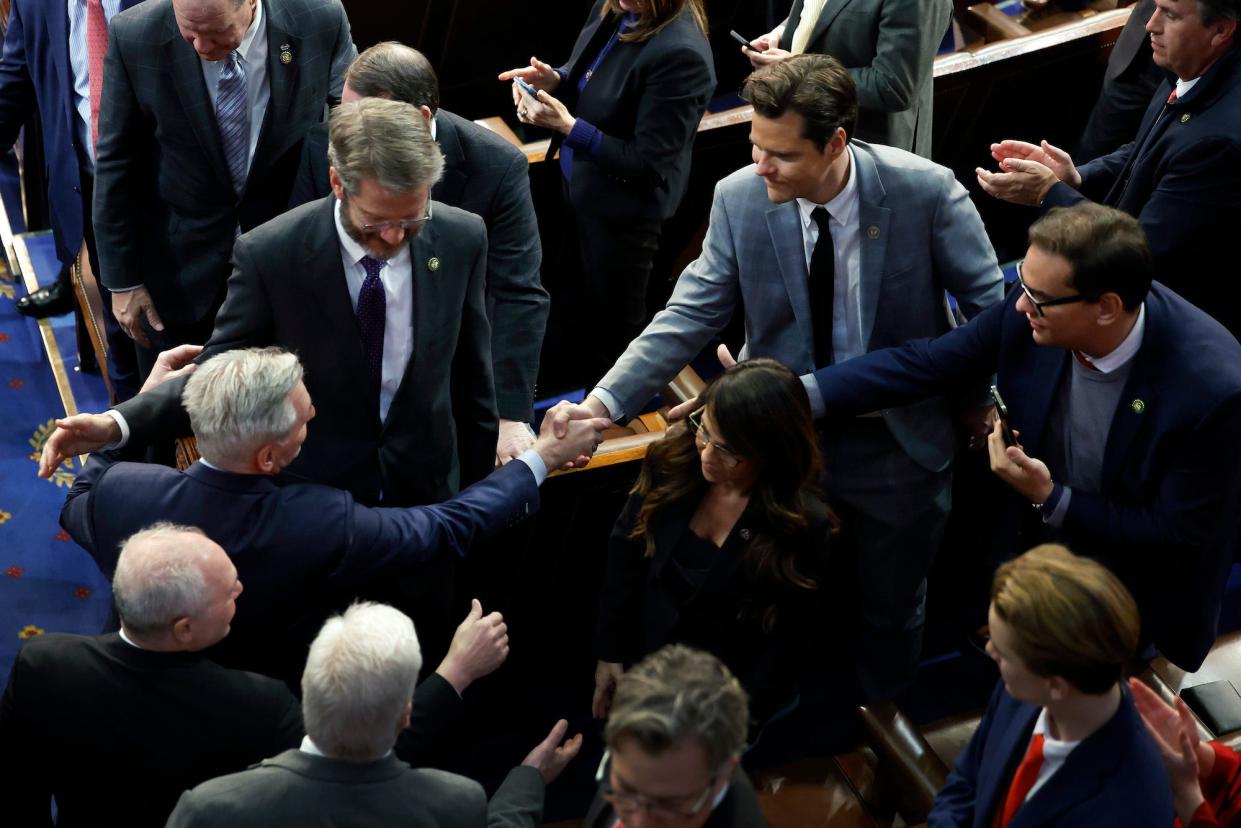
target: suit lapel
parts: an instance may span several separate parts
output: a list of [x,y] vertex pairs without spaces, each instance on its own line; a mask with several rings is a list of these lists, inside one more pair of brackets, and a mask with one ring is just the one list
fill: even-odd
[[205,157],[214,170],[218,180],[226,183],[233,181],[224,153],[215,112],[204,81],[200,59],[192,47],[180,37],[170,4],[167,12],[168,38],[164,46],[169,72],[192,132],[196,136]]
[[1022,704],[995,737],[994,750],[988,750],[987,754],[1001,761],[984,762],[980,768],[978,782],[978,795],[975,809],[976,815],[986,815],[989,821],[997,809],[1001,808],[1012,776],[1025,753],[1039,709],[1030,705]]
[[857,176],[860,247],[860,276],[859,295],[861,331],[861,341],[868,351],[883,283],[891,210],[882,206],[886,198],[886,193],[874,162],[866,150],[855,144],[852,155],[855,162],[852,174]]
[[1032,447],[1036,457],[1045,454],[1046,450],[1042,445],[1042,439],[1054,400],[1063,380],[1064,372],[1068,370],[1070,355],[1068,351],[1058,348],[1035,346],[1030,353],[1030,365],[1021,375],[1035,378],[1012,397],[1022,399],[1022,410],[1012,412],[1019,422],[1020,442],[1025,446]]
[[69,21],[66,2],[47,2],[45,18],[48,32],[48,43],[55,44],[51,49],[55,70],[63,82],[66,93],[64,100],[69,123],[76,129],[77,116],[75,106],[74,78],[70,66],[69,43],[70,39],[69,28]]
[[785,284],[801,336],[801,341],[805,343],[813,364],[813,328],[808,287],[808,272],[805,260],[805,250],[801,224],[801,214],[796,200],[769,207],[766,212],[766,219],[776,260]]
[[822,9],[814,27],[809,42],[813,42],[820,38],[841,11],[850,4],[853,0],[829,0]]
[[1111,423],[1104,454],[1102,480],[1105,491],[1113,491],[1130,449],[1150,415],[1145,413],[1147,406],[1158,399],[1161,389],[1157,379],[1167,374],[1160,366],[1168,349],[1159,341],[1160,325],[1158,306],[1147,300],[1142,343],[1135,357]]
[[[291,32],[283,16],[283,8],[267,2],[264,7],[268,48],[267,61],[267,71],[270,93],[254,157],[250,167],[250,175],[265,170],[279,148],[279,144],[287,132],[284,128],[289,119],[289,109],[295,98],[294,93],[299,73],[299,64],[297,57],[304,54],[300,38]],[[287,65],[280,60],[286,46],[292,58]]]
[[[398,400],[418,387],[416,379],[421,360],[426,359],[427,343],[425,338],[435,327],[435,316],[445,304],[440,299],[440,281],[449,270],[437,262],[449,262],[448,269],[454,269],[449,256],[440,257],[447,251],[439,250],[438,237],[434,220],[428,221],[410,245],[411,271],[413,299],[413,344],[411,353],[393,400],[394,409]],[[432,271],[429,264],[433,258],[437,260],[436,270]],[[435,212],[430,201],[427,208]],[[385,430],[391,417],[384,424]]]

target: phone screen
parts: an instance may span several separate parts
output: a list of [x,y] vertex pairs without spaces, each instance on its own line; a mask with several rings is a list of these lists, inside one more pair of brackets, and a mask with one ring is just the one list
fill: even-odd
[[1010,425],[1007,407],[1000,394],[997,387],[993,385],[990,389],[991,394],[1001,426],[1002,433],[1006,446],[1013,446],[1018,445]]

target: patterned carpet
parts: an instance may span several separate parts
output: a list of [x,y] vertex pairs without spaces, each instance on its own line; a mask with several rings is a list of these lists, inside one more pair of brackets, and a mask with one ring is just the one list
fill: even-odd
[[[5,682],[22,640],[48,632],[98,633],[108,615],[111,598],[109,585],[91,558],[58,526],[59,509],[78,469],[78,459],[66,462],[48,482],[35,478],[35,460],[54,422],[65,410],[39,324],[16,313],[14,302],[26,289],[6,271],[0,274],[0,682]],[[107,403],[100,377],[76,373],[76,354],[72,314],[50,321],[49,327],[62,362],[72,401],[83,411],[100,411]],[[55,274],[55,268],[47,266],[51,238],[35,237],[28,248],[36,272]]]

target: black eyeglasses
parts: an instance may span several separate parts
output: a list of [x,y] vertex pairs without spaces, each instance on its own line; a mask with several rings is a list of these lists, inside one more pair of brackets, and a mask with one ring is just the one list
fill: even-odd
[[708,445],[714,447],[718,454],[720,462],[725,468],[732,468],[738,465],[744,458],[724,443],[713,440],[710,432],[702,423],[704,409],[701,408],[687,416],[687,423],[694,436],[695,443],[700,452],[705,451]]
[[1016,268],[1018,280],[1018,284],[1028,300],[1035,308],[1038,317],[1045,317],[1044,308],[1075,303],[1093,301],[1090,297],[1080,294],[1041,300],[1035,297],[1024,281],[1022,273],[1023,260],[1017,262]]

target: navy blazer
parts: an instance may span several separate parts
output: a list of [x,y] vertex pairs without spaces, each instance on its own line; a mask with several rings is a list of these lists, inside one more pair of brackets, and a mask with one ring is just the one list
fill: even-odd
[[1165,80],[1156,90],[1134,142],[1078,168],[1083,180],[1079,191],[1059,182],[1048,194],[1043,207],[1065,206],[1091,200],[1121,209],[1139,218],[1149,239],[1161,281],[1222,322],[1235,335],[1241,334],[1241,284],[1234,276],[1239,248],[1235,241],[1237,228],[1241,226],[1241,44],[1236,46],[1213,65],[1184,97],[1164,107],[1173,83]]
[[[37,106],[47,167],[49,212],[58,257],[63,265],[73,262],[79,253],[84,233],[83,203],[81,191],[82,159],[86,157],[86,149],[78,146],[79,138],[69,51],[69,22],[65,0],[13,0],[0,63],[0,147],[12,147],[21,128]],[[121,11],[137,4],[141,0],[120,0]]]
[[319,485],[277,486],[269,477],[222,472],[197,462],[184,473],[159,465],[115,461],[104,453],[94,454],[74,483],[61,514],[61,525],[93,556],[105,574],[112,576],[122,540],[157,520],[197,526],[230,553],[246,595],[238,604],[230,635],[208,653],[219,663],[287,677],[299,675],[306,647],[330,610],[352,599],[363,585],[444,553],[464,555],[476,539],[492,535],[539,506],[539,496],[533,473],[523,462],[511,462],[448,501],[434,505],[399,508],[369,508],[356,503],[348,492]]
[[[1073,750],[1056,773],[1021,806],[1008,828],[1125,826],[1129,828],[1167,828],[1175,817],[1166,771],[1126,688],[1117,711],[1110,720]],[[938,795],[927,820],[928,828],[990,828],[1008,790],[1013,774],[1026,753],[1040,708],[1013,699],[999,682],[978,728]]]
[[[1146,298],[1145,332],[1109,430],[1103,463],[1101,492],[1074,491],[1059,539],[1110,566],[1132,591],[1142,613],[1143,635],[1180,667],[1192,671],[1200,665],[1215,638],[1222,593],[1237,542],[1241,490],[1241,346],[1222,326],[1157,282]],[[1012,290],[1007,300],[945,335],[870,353],[815,373],[828,413],[855,414],[921,399],[959,381],[995,374],[1013,425],[1031,457],[1047,454],[1042,443],[1055,396],[1071,357],[1066,350],[1035,345],[1026,318],[1013,307],[1021,291]],[[1013,554],[1055,536],[1015,493],[1007,500],[1014,528],[1024,523],[1027,534],[996,540]]]

